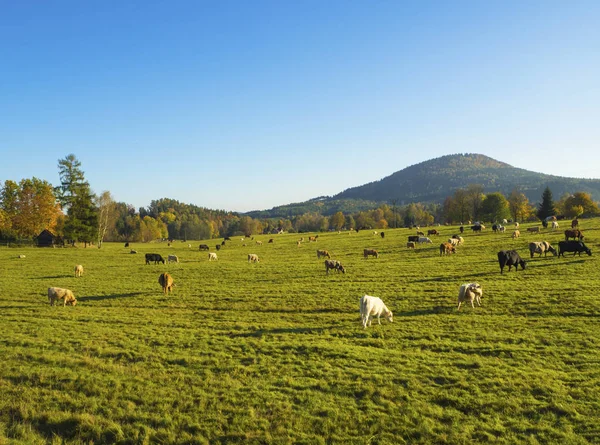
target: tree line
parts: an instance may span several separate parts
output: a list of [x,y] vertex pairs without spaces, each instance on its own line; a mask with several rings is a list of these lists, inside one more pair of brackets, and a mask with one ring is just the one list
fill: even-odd
[[76,156],[71,154],[58,161],[60,185],[54,187],[46,181],[34,178],[17,181],[5,180],[0,190],[0,240],[35,239],[45,228],[66,242],[102,245],[104,241],[146,242],[158,239],[193,240],[277,232],[313,232],[335,230],[380,229],[431,225],[435,223],[464,223],[477,220],[490,222],[506,220],[522,221],[539,219],[543,220],[548,216],[561,215],[567,218],[600,215],[598,204],[592,200],[589,193],[579,192],[562,196],[558,201],[554,201],[550,188],[546,188],[537,207],[530,203],[527,197],[516,188],[508,197],[499,192],[485,193],[482,184],[472,184],[457,190],[441,204],[416,203],[400,206],[383,204],[369,211],[346,212],[338,211],[331,215],[324,215],[318,212],[305,212],[294,216],[274,218],[255,218],[234,212],[208,209],[166,198],[151,201],[149,207],[136,210],[132,205],[115,201],[108,190],[98,195],[93,193]]

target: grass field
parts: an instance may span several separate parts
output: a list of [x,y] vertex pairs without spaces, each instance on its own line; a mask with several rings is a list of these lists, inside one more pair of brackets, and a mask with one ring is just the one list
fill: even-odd
[[[410,229],[385,230],[384,240],[370,231],[319,234],[318,242],[296,246],[299,234],[261,235],[244,245],[238,236],[224,246],[217,262],[207,262],[207,253],[198,251],[199,242],[215,246],[220,240],[188,242],[135,244],[136,256],[121,244],[106,244],[101,248],[0,248],[0,443],[135,444],[269,443],[280,444],[475,444],[573,444],[600,443],[600,313],[599,290],[600,219],[582,220],[586,241],[595,256],[529,258],[527,242],[546,240],[557,246],[567,222],[561,222],[561,230],[529,235],[522,224],[520,240],[487,229],[481,235],[466,233],[456,255],[439,257],[439,244],[458,231],[457,227],[438,227],[442,234],[413,251],[405,248]],[[381,297],[394,314],[394,322],[362,329],[357,301],[364,293]],[[478,281],[484,291],[482,307],[464,306],[457,313],[456,300],[460,283]],[[500,274],[495,252],[514,247],[528,263],[527,270]],[[72,289],[79,301],[76,307],[49,307],[46,292],[50,285]],[[345,266],[347,274],[326,273],[322,260],[316,258],[316,248],[327,249]],[[145,265],[143,253],[178,254],[179,264]],[[167,270],[177,283],[172,296],[164,297],[157,280]],[[363,248],[377,248],[381,258],[362,258]],[[74,265],[84,264],[84,277],[74,278]],[[247,253],[259,254],[260,263],[248,264]]]

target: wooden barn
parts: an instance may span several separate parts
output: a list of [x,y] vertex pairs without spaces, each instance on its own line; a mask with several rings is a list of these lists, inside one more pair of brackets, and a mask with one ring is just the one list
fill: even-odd
[[58,244],[62,244],[62,240],[47,229],[44,229],[36,238],[36,243],[38,247],[53,247]]

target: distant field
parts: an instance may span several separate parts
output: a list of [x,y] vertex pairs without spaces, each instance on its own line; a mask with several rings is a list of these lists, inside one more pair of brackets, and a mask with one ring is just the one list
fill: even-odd
[[[480,236],[465,230],[465,243],[454,256],[439,257],[439,244],[458,231],[458,227],[438,227],[442,234],[413,251],[405,248],[410,229],[385,230],[385,239],[368,231],[319,234],[317,243],[308,243],[308,234],[258,235],[254,240],[235,238],[218,251],[218,262],[207,262],[207,252],[198,252],[200,242],[214,248],[223,239],[188,242],[131,244],[140,253],[132,254],[121,244],[106,244],[101,248],[0,248],[0,443],[135,444],[273,443],[278,444],[478,444],[573,444],[600,443],[600,296],[600,219],[581,221],[592,256],[529,259],[528,242],[548,240],[556,247],[568,222],[562,220],[560,230],[529,235],[521,224],[521,239],[487,229]],[[394,314],[394,323],[383,321],[365,330],[360,324],[358,300],[364,293],[381,297]],[[483,307],[455,309],[459,284],[476,280],[483,286]],[[495,252],[514,247],[528,263],[527,270],[500,274]],[[49,285],[72,289],[79,301],[76,307],[49,307],[46,292]],[[323,261],[316,258],[316,248],[327,249],[345,266],[347,273],[326,275]],[[143,253],[176,254],[179,264],[145,265]],[[172,274],[177,285],[172,295],[164,298],[157,279],[165,270]],[[378,249],[381,258],[364,260],[363,248]],[[76,279],[72,270],[77,263],[85,267],[84,277]],[[247,253],[259,254],[260,263],[248,264]],[[300,248],[295,243],[302,235],[307,239]]]

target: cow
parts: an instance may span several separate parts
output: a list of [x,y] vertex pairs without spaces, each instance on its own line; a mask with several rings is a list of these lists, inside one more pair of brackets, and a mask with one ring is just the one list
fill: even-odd
[[318,236],[318,235],[314,236],[309,236],[309,242],[317,242]]
[[408,237],[408,242],[418,242],[419,240],[419,236],[413,235],[409,236]]
[[519,238],[520,236],[520,231],[518,230],[514,230],[512,236],[513,239]]
[[432,240],[427,237],[419,237],[418,239],[418,243],[422,243],[421,244],[425,243],[432,244]]
[[449,242],[444,242],[446,243],[441,243],[439,248],[440,252],[440,256],[445,255],[443,254],[447,255],[452,253],[456,253],[456,249],[454,245],[453,244]]
[[571,224],[571,228],[573,229],[578,227],[579,226],[579,222],[577,218],[573,220],[572,220]]
[[407,248],[411,249],[415,249],[415,242],[407,242]]
[[529,243],[530,258],[533,258],[535,253],[538,253],[541,258],[542,252],[546,258],[547,252],[551,252],[555,257],[557,254],[556,250],[546,241],[540,242],[533,242]]
[[502,226],[499,224],[493,224],[492,227],[493,232],[495,233],[499,231]]
[[377,315],[378,322],[381,326],[380,316],[384,316],[389,322],[393,322],[393,315],[380,298],[367,295],[360,298],[360,312],[362,324],[365,329],[369,326],[371,326],[372,319]]
[[458,235],[452,235],[451,239],[452,239],[458,240],[458,245],[460,245],[464,243],[464,238],[462,236]]
[[59,300],[63,300],[63,307],[70,305],[75,306],[77,303],[77,301],[73,294],[72,290],[56,287],[49,287],[48,290],[48,295],[49,303],[52,307]]
[[363,254],[365,259],[366,259],[370,256],[374,256],[376,258],[380,257],[379,256],[378,252],[376,250],[372,249],[364,249]]
[[331,258],[330,253],[326,250],[318,250],[316,251],[317,255],[318,260],[319,259],[322,257],[324,257]]
[[482,230],[482,226],[480,225],[474,225],[470,227],[473,232],[481,232]]
[[464,227],[461,225],[459,228],[460,233],[463,234],[464,232]]
[[230,237],[226,237],[225,236],[224,241],[231,241],[231,238]]
[[177,256],[175,255],[168,255],[167,262],[169,263],[174,262],[179,263],[179,260]]
[[425,233],[422,231],[418,231],[416,232],[417,236],[425,236]]
[[554,221],[552,221],[551,226],[552,230],[558,229],[559,227],[559,226],[558,222]]
[[130,254],[137,254],[138,252],[137,251],[132,249],[131,251],[130,249]]
[[274,239],[272,238],[271,237],[268,241],[268,243],[274,243]]
[[169,292],[172,292],[173,288],[175,285],[172,276],[168,273],[163,273],[159,276],[158,281],[162,288],[165,295],[168,295]]
[[74,269],[75,277],[82,277],[83,275],[84,270],[82,265],[76,265]]
[[129,242],[126,242],[124,246],[126,248],[130,247],[129,246]]
[[459,239],[451,238],[449,238],[447,242],[450,245],[455,247],[459,245],[460,243]]
[[585,252],[588,256],[592,256],[592,251],[581,241],[561,241],[558,243],[559,251],[558,255],[564,257],[564,252],[573,252],[574,257],[576,253],[581,257],[581,252]]
[[258,241],[257,239],[256,244],[257,245],[261,245],[264,243],[262,241]]
[[200,244],[199,246],[199,250],[202,251],[206,251],[210,250],[209,246],[205,244]]
[[514,223],[515,229],[518,229],[519,227],[519,223],[517,222]]
[[299,239],[297,242],[297,247],[301,247],[302,243]]
[[505,233],[506,229],[505,226],[500,226],[498,229],[499,232],[501,233]]
[[220,251],[222,246],[223,245],[217,244],[215,247],[217,251]]
[[381,232],[380,235],[382,239],[385,238],[385,233],[383,232]]
[[373,235],[377,235],[379,233],[377,231],[373,231]]
[[568,241],[570,237],[574,239],[572,240],[578,239],[578,241],[583,241],[584,237],[583,233],[578,229],[568,229],[564,231],[565,235],[565,240]]
[[557,217],[555,216],[549,216],[544,219],[544,220],[548,222],[555,221],[557,220]]
[[145,256],[146,265],[150,264],[151,261],[154,261],[154,264],[158,264],[160,262],[165,265],[165,261],[164,259],[160,254],[148,253]]
[[506,251],[502,250],[504,251],[499,251],[497,255],[501,271],[501,275],[505,266],[508,266],[510,271],[513,265],[515,266],[515,271],[517,271],[519,264],[524,271],[526,266],[526,262],[522,260],[518,253],[514,250],[510,250]]
[[335,272],[341,272],[345,274],[345,269],[339,261],[335,260],[328,259],[323,263],[325,264],[326,274],[329,274],[329,270],[332,269],[337,271]]
[[429,236],[433,235],[438,236],[439,234],[438,230],[434,229],[431,229],[427,231],[427,235]]
[[534,227],[531,227],[527,228],[527,232],[534,233],[539,233],[540,231],[540,227],[538,226]]
[[469,300],[474,310],[474,302],[477,302],[479,306],[481,306],[482,290],[481,286],[477,283],[467,283],[461,285],[459,289],[458,300],[458,306],[457,310],[459,310],[462,303]]
[[218,259],[217,254],[213,252],[209,252],[208,255],[208,261],[217,261]]
[[251,262],[255,263],[259,262],[259,258],[258,255],[254,254],[248,254],[248,260],[249,264]]

